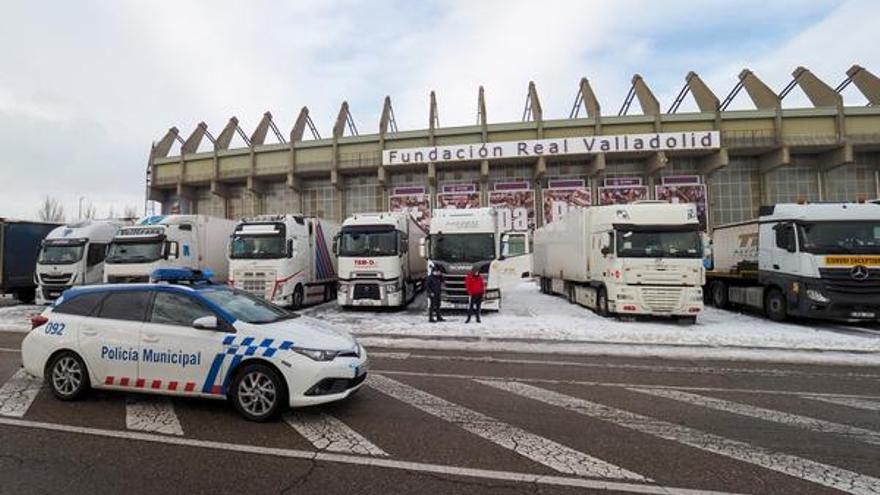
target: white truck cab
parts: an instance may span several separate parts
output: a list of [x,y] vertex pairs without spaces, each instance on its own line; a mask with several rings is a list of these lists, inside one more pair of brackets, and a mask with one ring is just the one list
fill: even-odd
[[483,309],[500,310],[502,290],[531,276],[532,260],[530,236],[528,232],[504,232],[496,209],[491,207],[470,209],[434,209],[428,236],[420,250],[428,260],[429,267],[439,267],[444,279],[441,308],[466,309],[468,301],[464,280],[467,273],[476,266],[486,279],[486,291],[482,305]]
[[104,278],[104,283],[127,283],[148,282],[153,271],[159,268],[186,268],[211,272],[213,281],[225,282],[227,278],[226,246],[235,226],[235,221],[203,215],[158,215],[141,218],[135,225],[121,228],[112,241],[107,254]]
[[89,285],[103,282],[105,261],[108,246],[124,222],[111,220],[86,220],[81,222],[60,226],[51,231],[43,241],[37,261],[35,278],[38,286],[36,299],[38,304],[50,303],[59,297],[64,290],[77,285]]
[[414,299],[426,276],[426,260],[419,254],[418,249],[427,233],[408,212],[380,212],[376,213],[359,213],[346,218],[334,243],[334,250],[338,256],[339,278],[337,301],[340,306],[405,306]]
[[339,229],[337,224],[318,218],[287,214],[283,215],[262,215],[244,219],[235,226],[228,252],[229,266],[232,285],[281,306],[298,308],[305,304],[328,301],[335,295],[337,278],[337,259],[331,248],[332,241]]
[[601,314],[672,316],[692,324],[703,309],[702,285],[705,279],[703,252],[704,240],[694,205],[674,204],[657,201],[645,201],[631,204],[601,206],[571,211],[562,219],[537,230],[535,234],[535,273],[541,277],[542,292],[560,294]]

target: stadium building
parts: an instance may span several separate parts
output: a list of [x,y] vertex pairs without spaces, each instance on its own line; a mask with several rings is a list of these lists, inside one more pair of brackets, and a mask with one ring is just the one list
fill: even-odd
[[[569,207],[650,199],[695,202],[707,227],[754,218],[761,204],[801,201],[862,201],[880,197],[880,79],[864,68],[854,65],[837,87],[832,87],[801,66],[795,70],[790,84],[778,94],[747,69],[741,72],[735,87],[722,102],[695,72],[687,75],[684,87],[666,113],[642,77],[634,75],[628,96],[617,114],[604,113],[587,79],[581,79],[570,115],[564,119],[545,118],[535,84],[529,84],[522,122],[488,123],[482,87],[479,91],[475,126],[439,127],[435,95],[431,92],[427,129],[398,131],[390,98],[385,99],[377,134],[358,135],[346,102],[342,103],[331,137],[320,137],[304,106],[288,135],[281,132],[268,111],[250,135],[243,130],[234,116],[216,136],[202,122],[185,140],[174,127],[152,146],[147,176],[147,199],[161,203],[163,212],[195,213],[234,218],[266,213],[298,212],[338,220],[357,212],[408,208],[428,219],[430,208],[496,206],[506,209],[511,229],[538,227]],[[809,108],[783,108],[783,99],[798,86],[813,105]],[[867,106],[844,106],[841,93],[851,82],[866,99]],[[732,111],[726,108],[743,88],[756,108]],[[676,113],[687,95],[693,97],[700,112]],[[629,114],[630,104],[637,98],[642,114]],[[229,148],[236,133],[247,146]],[[199,151],[204,143],[211,151]]]

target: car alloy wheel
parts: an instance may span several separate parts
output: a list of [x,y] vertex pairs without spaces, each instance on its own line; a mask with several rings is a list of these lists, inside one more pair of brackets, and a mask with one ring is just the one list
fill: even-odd
[[88,385],[88,375],[84,365],[80,359],[74,354],[69,352],[65,352],[54,359],[49,370],[49,383],[53,393],[57,397],[63,400],[72,400],[78,398]]
[[246,418],[253,421],[266,421],[274,417],[286,401],[286,390],[276,371],[270,367],[259,362],[243,369],[233,384],[232,391],[232,400],[237,410]]

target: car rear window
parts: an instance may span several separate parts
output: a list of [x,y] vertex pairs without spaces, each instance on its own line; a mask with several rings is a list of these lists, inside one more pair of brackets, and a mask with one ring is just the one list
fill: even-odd
[[106,294],[105,292],[90,293],[82,294],[71,299],[65,299],[53,309],[53,313],[58,313],[83,316],[91,316],[95,315],[100,304]]
[[104,300],[99,313],[99,317],[103,318],[134,321],[144,321],[149,304],[151,292],[142,290],[140,291],[132,291],[110,292]]

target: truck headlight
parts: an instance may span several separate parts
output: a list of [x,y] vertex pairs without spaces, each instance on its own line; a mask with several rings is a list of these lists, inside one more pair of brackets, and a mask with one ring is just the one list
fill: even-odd
[[339,283],[337,287],[337,291],[340,293],[347,293],[348,291],[348,286],[347,284]]
[[809,299],[815,302],[822,303],[827,303],[831,300],[823,294],[819,289],[809,288],[806,290],[806,294]]
[[337,351],[333,351],[314,349],[292,347],[291,350],[297,353],[305,356],[315,361],[332,361],[336,357],[339,352]]
[[491,289],[486,291],[485,296],[486,300],[493,299],[500,299],[500,290],[498,289]]
[[633,300],[636,298],[631,294],[630,294],[623,292],[619,292],[617,295],[617,300]]
[[400,286],[398,281],[393,281],[395,282],[389,283],[384,285],[386,292],[396,292],[400,290]]

